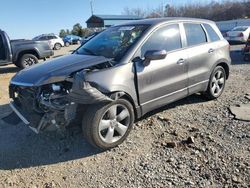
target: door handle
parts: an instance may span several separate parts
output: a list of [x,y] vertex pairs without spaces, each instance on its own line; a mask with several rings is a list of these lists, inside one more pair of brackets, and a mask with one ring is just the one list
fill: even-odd
[[178,60],[177,63],[179,65],[181,65],[185,63],[185,59],[182,58]]
[[213,50],[212,48],[208,50],[208,53],[213,53],[214,52],[214,48]]

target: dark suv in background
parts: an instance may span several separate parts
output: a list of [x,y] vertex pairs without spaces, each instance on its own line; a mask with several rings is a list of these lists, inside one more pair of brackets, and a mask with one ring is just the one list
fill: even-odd
[[19,40],[10,40],[6,32],[0,30],[0,66],[6,65],[14,63],[17,67],[24,68],[28,67],[32,65],[37,64],[39,59],[45,59],[53,55],[54,53],[50,48],[47,42],[40,41],[24,40],[25,39]]
[[88,141],[95,146],[104,149],[112,148],[123,142],[128,135],[132,128],[134,121],[150,111],[195,93],[201,93],[209,99],[216,99],[222,94],[226,81],[229,76],[229,67],[231,60],[229,54],[229,44],[223,37],[214,22],[206,20],[182,18],[166,18],[164,19],[149,19],[136,21],[112,27],[93,38],[70,55],[64,56],[17,73],[10,82],[10,90],[11,106],[18,116],[33,130],[37,133],[43,130],[63,128],[76,120],[82,121],[83,134]]

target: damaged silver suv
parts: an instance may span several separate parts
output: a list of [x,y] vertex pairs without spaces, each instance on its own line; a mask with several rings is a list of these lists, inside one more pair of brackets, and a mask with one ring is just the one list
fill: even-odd
[[112,27],[104,31],[80,47],[71,54],[22,70],[13,77],[10,83],[10,88],[11,107],[24,123],[37,133],[47,130],[60,129],[81,120],[83,133],[88,141],[95,146],[104,149],[112,148],[122,143],[131,131],[134,121],[150,111],[187,96],[196,93],[202,93],[209,99],[218,98],[223,92],[226,80],[229,75],[229,65],[231,60],[229,54],[229,44],[222,36],[214,22],[206,20],[183,18],[167,18],[163,19],[146,19]]

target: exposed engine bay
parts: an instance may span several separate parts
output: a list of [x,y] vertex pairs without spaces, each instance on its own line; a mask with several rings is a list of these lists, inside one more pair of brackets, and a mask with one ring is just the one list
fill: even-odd
[[85,80],[85,75],[89,73],[94,71],[98,71],[99,69],[108,68],[112,66],[110,63],[104,63],[104,64],[95,66],[75,73],[62,82],[49,84],[36,87],[30,87],[11,84],[9,89],[10,93],[10,98],[14,100],[11,104],[12,108],[24,123],[28,125],[34,132],[38,133],[44,130],[48,130],[50,131],[58,129],[62,129],[79,118],[76,116],[81,116],[81,113],[87,105],[103,102],[109,102],[113,101],[112,96],[108,96],[99,90],[101,90],[99,86],[94,83],[90,83]]

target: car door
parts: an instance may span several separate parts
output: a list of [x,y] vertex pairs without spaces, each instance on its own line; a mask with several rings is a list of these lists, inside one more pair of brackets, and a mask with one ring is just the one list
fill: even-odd
[[6,32],[0,32],[0,65],[2,65],[7,64],[11,62],[12,55],[11,54],[11,48],[9,39],[7,35],[7,34],[4,33]]
[[212,44],[208,43],[208,38],[204,29],[201,23],[184,23],[183,25],[185,30],[186,38],[186,44],[188,56],[188,80],[189,94],[190,94],[205,90],[208,82],[211,70],[211,66],[216,62],[216,56],[215,49]]
[[142,61],[136,61],[135,65],[137,80],[137,86],[140,105],[141,103],[143,114],[155,108],[162,106],[167,103],[171,102],[179,98],[187,96],[187,83],[188,79],[187,74],[187,67],[186,62],[187,56],[186,51],[182,49],[182,40],[180,32],[179,24],[173,24],[169,25],[163,26],[154,31],[146,41],[139,49],[137,55],[140,54],[142,60],[147,51],[154,50],[167,50],[167,55],[165,59],[157,60],[152,60],[148,66],[143,65]]

